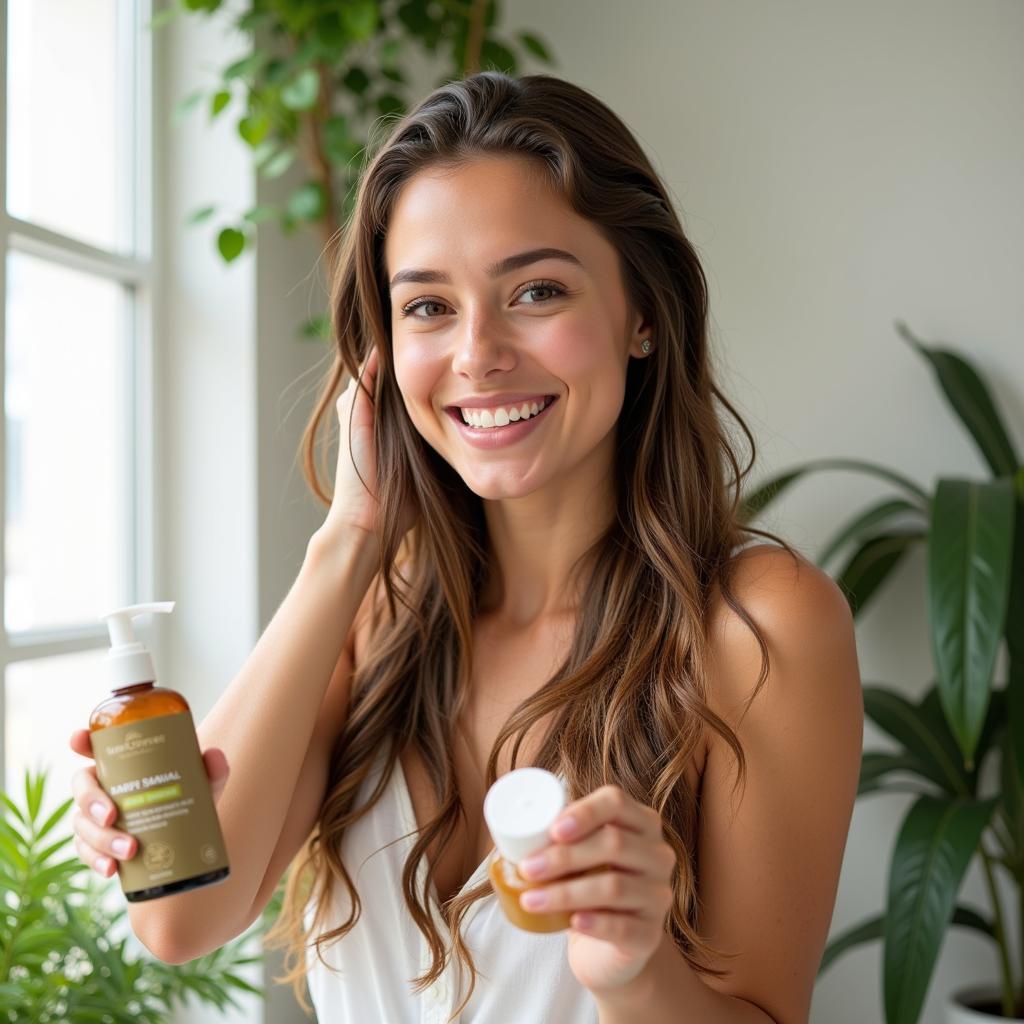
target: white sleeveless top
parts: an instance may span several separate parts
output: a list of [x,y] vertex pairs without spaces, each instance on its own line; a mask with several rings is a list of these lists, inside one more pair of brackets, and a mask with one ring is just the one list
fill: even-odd
[[[430,966],[428,945],[408,912],[401,890],[401,870],[415,839],[416,821],[400,758],[377,805],[343,834],[341,856],[361,898],[361,915],[350,933],[321,947],[321,954],[333,970],[324,967],[312,946],[307,950],[308,986],[319,1024],[445,1024],[468,988],[468,975],[460,989],[459,960],[453,953],[443,975],[431,986],[413,995],[411,980]],[[462,920],[462,931],[478,972],[472,997],[456,1020],[461,1024],[532,1024],[546,1020],[563,1024],[598,1024],[597,1008],[592,994],[578,982],[568,965],[566,953],[568,931],[533,935],[510,924],[492,891],[472,905]],[[326,921],[333,928],[348,916],[349,902],[343,886],[335,884]],[[361,806],[384,769],[385,756],[382,752],[356,799]],[[430,907],[439,931],[450,948],[449,932],[432,887]],[[489,855],[466,881],[462,893],[486,877]],[[417,882],[423,885],[428,864],[421,858]],[[306,908],[307,929],[312,925],[312,902]]]

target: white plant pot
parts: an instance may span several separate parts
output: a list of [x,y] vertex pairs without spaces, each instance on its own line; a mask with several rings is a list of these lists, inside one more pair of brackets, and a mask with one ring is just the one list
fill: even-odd
[[994,1024],[998,1021],[1007,1022],[1024,1022],[1024,1018],[1020,1017],[1009,1018],[1001,1016],[1001,986],[997,983],[974,984],[958,989],[949,995],[946,1006],[945,1024]]

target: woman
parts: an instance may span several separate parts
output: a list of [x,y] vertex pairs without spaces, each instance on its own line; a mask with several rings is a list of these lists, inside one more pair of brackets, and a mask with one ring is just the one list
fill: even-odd
[[[396,125],[364,172],[332,286],[335,361],[303,441],[307,479],[329,508],[297,579],[242,670],[199,727],[233,871],[222,885],[128,907],[133,928],[151,951],[174,963],[200,956],[243,931],[262,911],[291,862],[285,907],[271,938],[293,952],[289,976],[300,997],[306,978],[321,1020],[805,1022],[828,929],[858,780],[863,718],[852,614],[830,578],[786,544],[749,544],[759,533],[739,522],[740,485],[753,462],[753,438],[715,384],[709,350],[705,276],[663,186],[629,130],[600,100],[564,80],[484,72],[437,89]],[[488,785],[511,768],[532,763],[562,774],[571,798],[533,875],[548,901],[544,906],[573,911],[568,932],[540,936],[518,931],[501,916],[485,873],[493,848],[481,815]],[[76,842],[82,859],[107,876],[136,841],[113,828],[114,808],[89,766],[74,776]],[[315,438],[346,374],[355,379],[335,402],[345,442],[328,498],[315,471]],[[715,402],[728,410],[751,440],[751,464],[738,464]],[[564,876],[604,863],[608,869],[567,881]],[[71,745],[90,754],[84,730]]]

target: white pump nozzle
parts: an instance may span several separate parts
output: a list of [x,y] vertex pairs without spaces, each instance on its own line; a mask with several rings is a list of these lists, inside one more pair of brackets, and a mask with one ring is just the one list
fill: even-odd
[[111,641],[111,647],[104,660],[105,669],[110,687],[115,689],[145,682],[155,681],[156,675],[151,655],[147,648],[136,639],[132,620],[134,616],[151,612],[172,612],[175,601],[137,604],[120,608],[100,616],[100,620],[106,620]]

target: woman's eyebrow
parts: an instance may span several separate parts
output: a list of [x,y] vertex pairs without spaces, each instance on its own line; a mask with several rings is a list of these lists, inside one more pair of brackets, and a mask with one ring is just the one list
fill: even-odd
[[[576,256],[569,252],[558,248],[544,247],[515,254],[504,258],[486,268],[487,276],[496,277],[545,259],[557,259],[565,261],[582,268],[583,264]],[[426,269],[406,269],[397,272],[391,279],[389,288],[393,289],[396,285],[407,282],[426,284],[440,283],[451,284],[450,275],[442,271]]]

